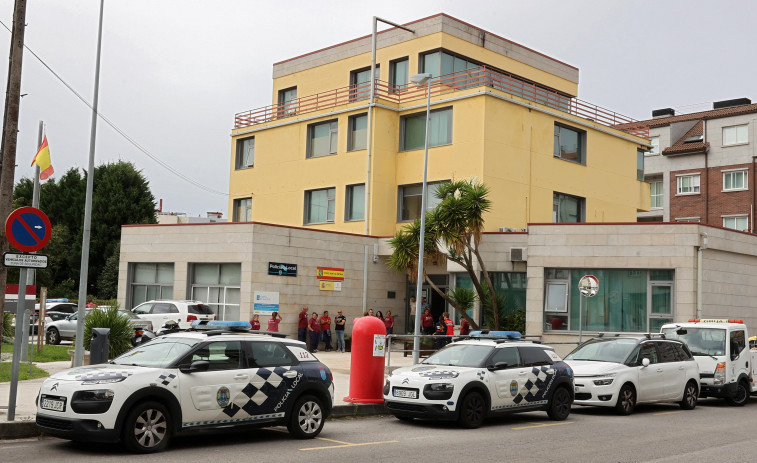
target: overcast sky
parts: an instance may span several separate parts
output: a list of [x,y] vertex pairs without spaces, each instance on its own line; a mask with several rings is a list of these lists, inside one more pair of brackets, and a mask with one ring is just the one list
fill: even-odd
[[[442,12],[580,68],[579,98],[637,119],[649,118],[653,109],[673,106],[680,113],[711,108],[712,101],[743,97],[756,99],[757,51],[754,28],[757,2],[749,1],[509,1],[336,1],[107,0],[105,4],[99,103],[100,112],[155,157],[212,191],[207,191],[165,169],[100,120],[97,133],[96,165],[120,159],[132,161],[146,175],[156,199],[163,199],[163,210],[204,216],[207,211],[221,211],[227,218],[230,139],[234,113],[271,104],[272,63],[369,34],[374,15],[402,24]],[[36,150],[38,121],[44,120],[56,177],[73,167],[88,166],[91,110],[27,51],[24,60],[16,178],[33,176],[30,162]],[[27,7],[25,44],[88,101],[92,102],[99,0],[30,0]],[[0,0],[0,20],[11,29],[14,0]],[[0,26],[0,54],[7,56],[11,34]],[[0,74],[5,89],[8,59],[0,59]]]

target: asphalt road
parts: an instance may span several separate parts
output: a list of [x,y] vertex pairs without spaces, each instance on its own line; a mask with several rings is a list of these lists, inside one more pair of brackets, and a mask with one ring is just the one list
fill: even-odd
[[[659,462],[728,461],[738,462],[752,460],[757,452],[757,398],[753,398],[746,407],[735,408],[713,399],[702,401],[694,411],[683,411],[676,405],[640,406],[633,416],[621,417],[606,409],[576,407],[568,419],[562,422],[550,421],[544,412],[516,414],[488,421],[478,430],[463,430],[450,423],[428,422],[401,422],[392,417],[378,417],[330,420],[321,435],[313,440],[296,440],[291,438],[284,428],[261,429],[239,432],[176,438],[165,452],[152,458],[161,462],[215,461],[219,462],[250,461],[290,463],[294,461],[395,462],[399,461],[428,462],[464,461],[605,462],[655,461]],[[68,461],[116,461],[136,458],[115,445],[76,444],[52,438],[0,441],[0,458],[3,462]]]

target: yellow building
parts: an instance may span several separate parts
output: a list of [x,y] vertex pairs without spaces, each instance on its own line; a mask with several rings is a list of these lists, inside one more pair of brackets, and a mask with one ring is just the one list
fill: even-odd
[[[635,222],[637,212],[649,209],[649,185],[643,182],[643,152],[650,148],[646,131],[629,129],[635,121],[576,98],[579,69],[446,15],[440,14],[404,25],[413,32],[396,27],[379,33],[377,41],[375,95],[370,97],[371,36],[364,37],[274,64],[272,105],[236,114],[232,138],[229,215],[232,221],[252,221],[388,237],[420,215],[425,133],[426,86],[416,87],[409,79],[415,73],[431,73],[431,119],[428,177],[430,192],[438,182],[476,177],[491,188],[492,209],[485,218],[487,231],[524,228],[529,223],[576,222]],[[435,205],[430,194],[429,209]],[[621,123],[626,131],[615,129]]]

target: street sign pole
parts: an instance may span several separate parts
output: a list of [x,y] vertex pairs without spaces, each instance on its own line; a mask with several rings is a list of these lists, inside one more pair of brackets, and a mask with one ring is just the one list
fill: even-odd
[[28,329],[28,325],[24,326],[23,322],[24,318],[25,306],[27,268],[21,268],[19,280],[20,282],[18,293],[18,301],[16,309],[16,321],[14,341],[14,347],[12,360],[10,392],[8,410],[8,421],[15,421],[15,416],[16,402],[21,355],[25,350],[23,343],[23,333],[25,328]]

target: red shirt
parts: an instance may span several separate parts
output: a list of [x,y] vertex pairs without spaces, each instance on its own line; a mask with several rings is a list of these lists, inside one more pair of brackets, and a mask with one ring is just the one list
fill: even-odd
[[384,321],[386,328],[392,328],[394,323],[394,319],[393,316],[387,316],[384,320]]
[[449,335],[454,335],[454,322],[450,319],[445,319],[445,324],[447,329],[446,334]]
[[466,319],[461,319],[461,323],[460,334],[463,335],[468,335],[470,332],[470,326]]
[[302,311],[299,313],[298,328],[307,328],[308,326],[308,320],[307,313],[306,311]]
[[321,331],[321,327],[318,320],[313,318],[312,317],[309,321],[309,325],[313,332],[319,332]]
[[271,332],[278,332],[278,326],[281,320],[282,319],[278,317],[276,318],[270,318],[268,321],[268,331]]
[[320,319],[321,331],[330,330],[331,321],[331,317],[321,316]]
[[254,330],[260,330],[261,324],[259,320],[252,320],[250,321],[251,325],[251,329]]
[[426,327],[430,327],[434,326],[434,319],[432,315],[431,314],[425,315],[427,314],[423,314],[421,318],[422,318],[422,326]]

